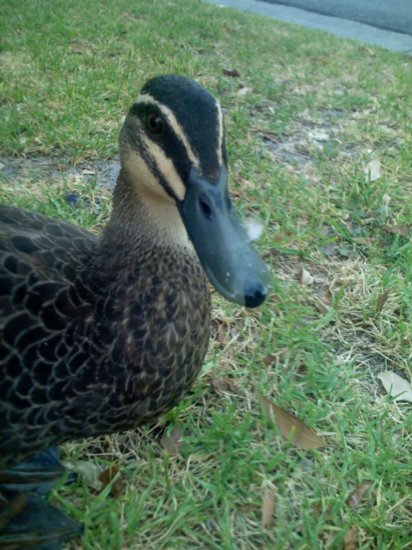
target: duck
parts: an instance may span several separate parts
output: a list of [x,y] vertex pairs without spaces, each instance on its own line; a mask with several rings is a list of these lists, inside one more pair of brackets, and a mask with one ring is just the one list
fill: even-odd
[[82,526],[52,506],[43,498],[63,472],[57,449],[65,441],[129,430],[156,418],[176,405],[192,386],[202,366],[208,348],[211,304],[210,285],[226,299],[251,309],[262,305],[270,289],[269,270],[251,243],[233,205],[228,190],[228,166],[222,109],[215,97],[200,84],[182,75],[161,75],[147,80],[127,114],[119,136],[120,169],[114,190],[111,216],[99,237],[74,225],[9,205],[0,205],[0,494],[0,544],[47,549],[61,548],[62,541],[81,534]]

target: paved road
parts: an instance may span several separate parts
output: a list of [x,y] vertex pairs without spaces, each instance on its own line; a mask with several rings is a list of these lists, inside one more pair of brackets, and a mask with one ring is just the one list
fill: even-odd
[[412,0],[262,0],[271,4],[280,4],[302,9],[308,11],[349,20],[355,21],[386,30],[412,35]]
[[[263,0],[205,0],[218,5],[236,8],[291,23],[314,29],[323,30],[338,36],[355,40],[412,56],[412,0]],[[327,9],[332,13],[332,7],[335,15],[325,14]],[[306,9],[302,9],[298,7],[304,5]],[[315,11],[322,9],[322,13]],[[390,28],[398,30],[386,30]]]

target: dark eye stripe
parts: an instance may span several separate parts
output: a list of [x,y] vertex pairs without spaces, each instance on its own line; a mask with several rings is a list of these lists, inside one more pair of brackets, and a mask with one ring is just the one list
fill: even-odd
[[179,200],[172,188],[169,184],[167,180],[163,175],[158,166],[155,159],[154,155],[152,155],[149,149],[145,144],[141,143],[140,151],[143,158],[147,166],[153,175],[169,196],[175,200]]
[[[160,105],[155,105],[150,101],[140,101],[135,103],[130,111],[134,116],[138,116],[145,128],[147,128],[147,117],[150,113],[157,114],[163,120],[162,133],[152,133],[149,129],[145,135],[149,140],[158,143],[166,157],[172,162],[177,174],[184,183],[188,176],[192,162],[189,157],[194,155],[191,150],[186,145],[188,142],[177,122],[169,117],[167,113],[162,112]],[[150,145],[144,145],[143,140],[139,140],[139,146],[142,155],[146,163],[153,174],[168,194],[176,199],[176,195],[158,167],[156,161],[156,157],[150,150]]]

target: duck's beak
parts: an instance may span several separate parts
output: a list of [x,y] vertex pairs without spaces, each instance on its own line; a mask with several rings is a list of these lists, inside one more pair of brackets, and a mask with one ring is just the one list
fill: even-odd
[[217,291],[230,300],[248,307],[257,307],[264,301],[268,293],[270,276],[268,269],[251,244],[247,234],[231,204],[228,192],[226,168],[222,168],[220,175],[217,182],[212,183],[203,177],[196,168],[192,167],[188,181],[186,194],[184,200],[180,204],[180,212],[189,236],[195,248],[201,263],[210,281]]

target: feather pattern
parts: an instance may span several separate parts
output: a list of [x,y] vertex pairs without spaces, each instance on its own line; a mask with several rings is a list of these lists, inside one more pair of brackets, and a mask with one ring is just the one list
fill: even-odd
[[107,234],[104,243],[91,234],[64,222],[57,222],[33,213],[3,205],[0,209],[0,355],[1,359],[0,392],[2,399],[0,410],[0,463],[5,465],[22,460],[48,447],[69,439],[125,430],[158,415],[176,404],[193,382],[201,366],[208,344],[210,300],[206,279],[195,255],[169,246],[156,244],[144,236],[125,247],[113,246]]

